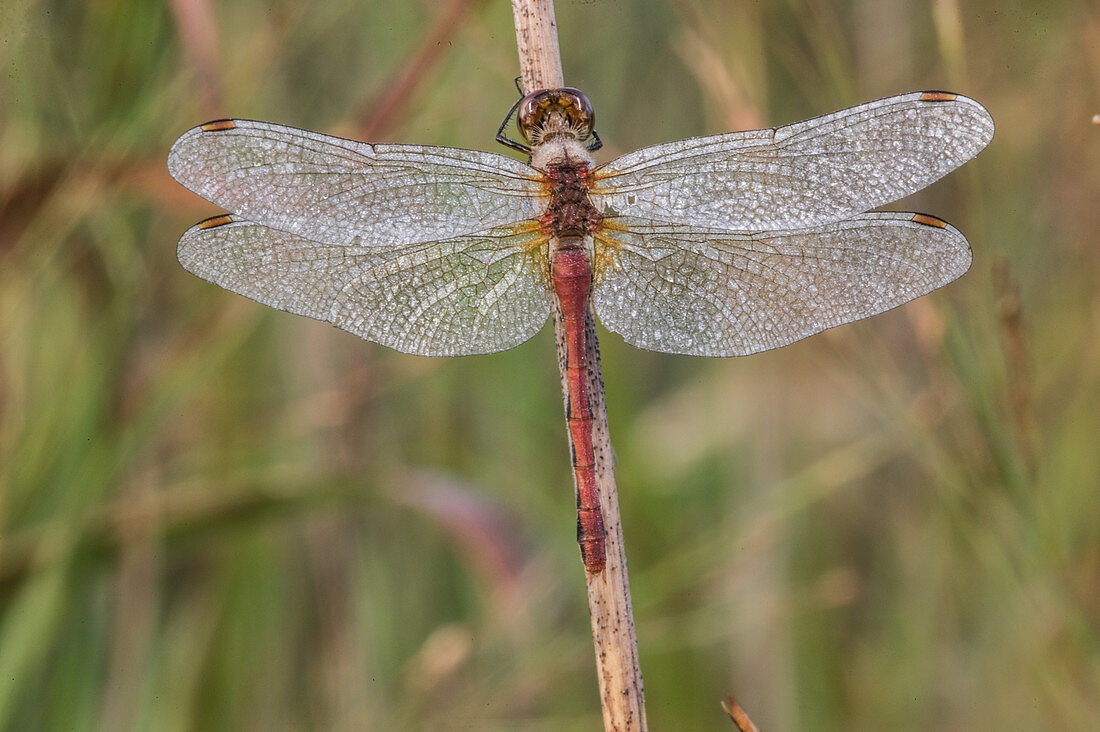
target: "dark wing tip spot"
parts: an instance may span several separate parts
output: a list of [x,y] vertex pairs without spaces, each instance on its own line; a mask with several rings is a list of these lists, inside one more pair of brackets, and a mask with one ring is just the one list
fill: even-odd
[[915,213],[910,220],[916,223],[942,229],[948,226],[947,222],[934,216],[919,213]]
[[198,223],[197,227],[203,230],[210,229],[232,223],[234,220],[232,216],[227,214],[220,215],[208,218]]
[[200,129],[205,132],[212,132],[223,131],[233,129],[236,127],[235,121],[230,119],[223,119],[219,120],[215,120],[204,124],[200,126]]
[[936,102],[940,102],[953,101],[957,99],[958,95],[950,92],[934,90],[923,92],[919,98],[919,101]]

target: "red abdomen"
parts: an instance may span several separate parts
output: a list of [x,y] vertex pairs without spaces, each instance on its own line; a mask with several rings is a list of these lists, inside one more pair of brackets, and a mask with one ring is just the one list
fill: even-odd
[[583,239],[563,237],[557,240],[558,247],[553,253],[551,262],[553,286],[561,308],[566,345],[567,364],[566,369],[567,397],[566,412],[572,464],[577,488],[578,539],[586,572],[597,573],[604,569],[606,558],[603,521],[596,482],[592,435],[593,417],[589,400],[586,361],[585,322],[592,279],[591,265],[583,246]]

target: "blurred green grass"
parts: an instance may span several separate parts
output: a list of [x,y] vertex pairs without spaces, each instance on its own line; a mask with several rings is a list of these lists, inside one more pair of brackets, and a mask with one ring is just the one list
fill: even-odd
[[[189,276],[175,263],[174,243],[187,224],[216,212],[168,179],[163,156],[178,133],[210,117],[238,115],[347,134],[366,128],[442,10],[434,3],[219,3],[211,29],[181,41],[199,3],[7,3],[0,11],[0,592],[0,729],[596,729],[599,715],[552,336],[495,356],[434,360],[401,356],[320,324],[265,309]],[[729,690],[765,730],[1093,729],[1100,716],[1100,465],[1100,302],[1097,298],[1100,161],[1100,12],[1089,2],[810,2],[758,5],[706,0],[558,3],[566,80],[593,98],[607,157],[648,144],[751,125],[784,123],[905,90],[948,87],[982,100],[998,123],[996,140],[974,163],[901,206],[942,215],[969,235],[976,265],[959,283],[900,310],[756,358],[713,361],[637,352],[605,332],[603,361],[652,729],[730,729],[717,704]],[[515,47],[508,3],[471,3],[380,139],[494,149],[492,133],[514,99]]]

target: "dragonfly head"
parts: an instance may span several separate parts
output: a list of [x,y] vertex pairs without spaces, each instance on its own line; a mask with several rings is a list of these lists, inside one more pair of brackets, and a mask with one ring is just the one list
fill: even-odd
[[591,103],[583,93],[574,88],[540,89],[528,94],[520,101],[517,116],[517,126],[522,137],[528,144],[535,146],[554,135],[564,135],[583,143],[594,135],[594,113]]

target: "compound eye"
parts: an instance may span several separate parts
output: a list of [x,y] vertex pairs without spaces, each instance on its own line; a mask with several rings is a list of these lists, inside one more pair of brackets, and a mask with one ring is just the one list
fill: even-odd
[[545,115],[544,101],[549,90],[541,90],[526,94],[521,101],[518,109],[516,122],[518,130],[524,141],[530,144],[535,132],[542,127]]
[[561,95],[561,101],[566,108],[566,116],[571,126],[583,133],[580,139],[584,139],[591,135],[594,128],[594,111],[590,101],[585,94],[574,88],[564,88],[559,91]]

